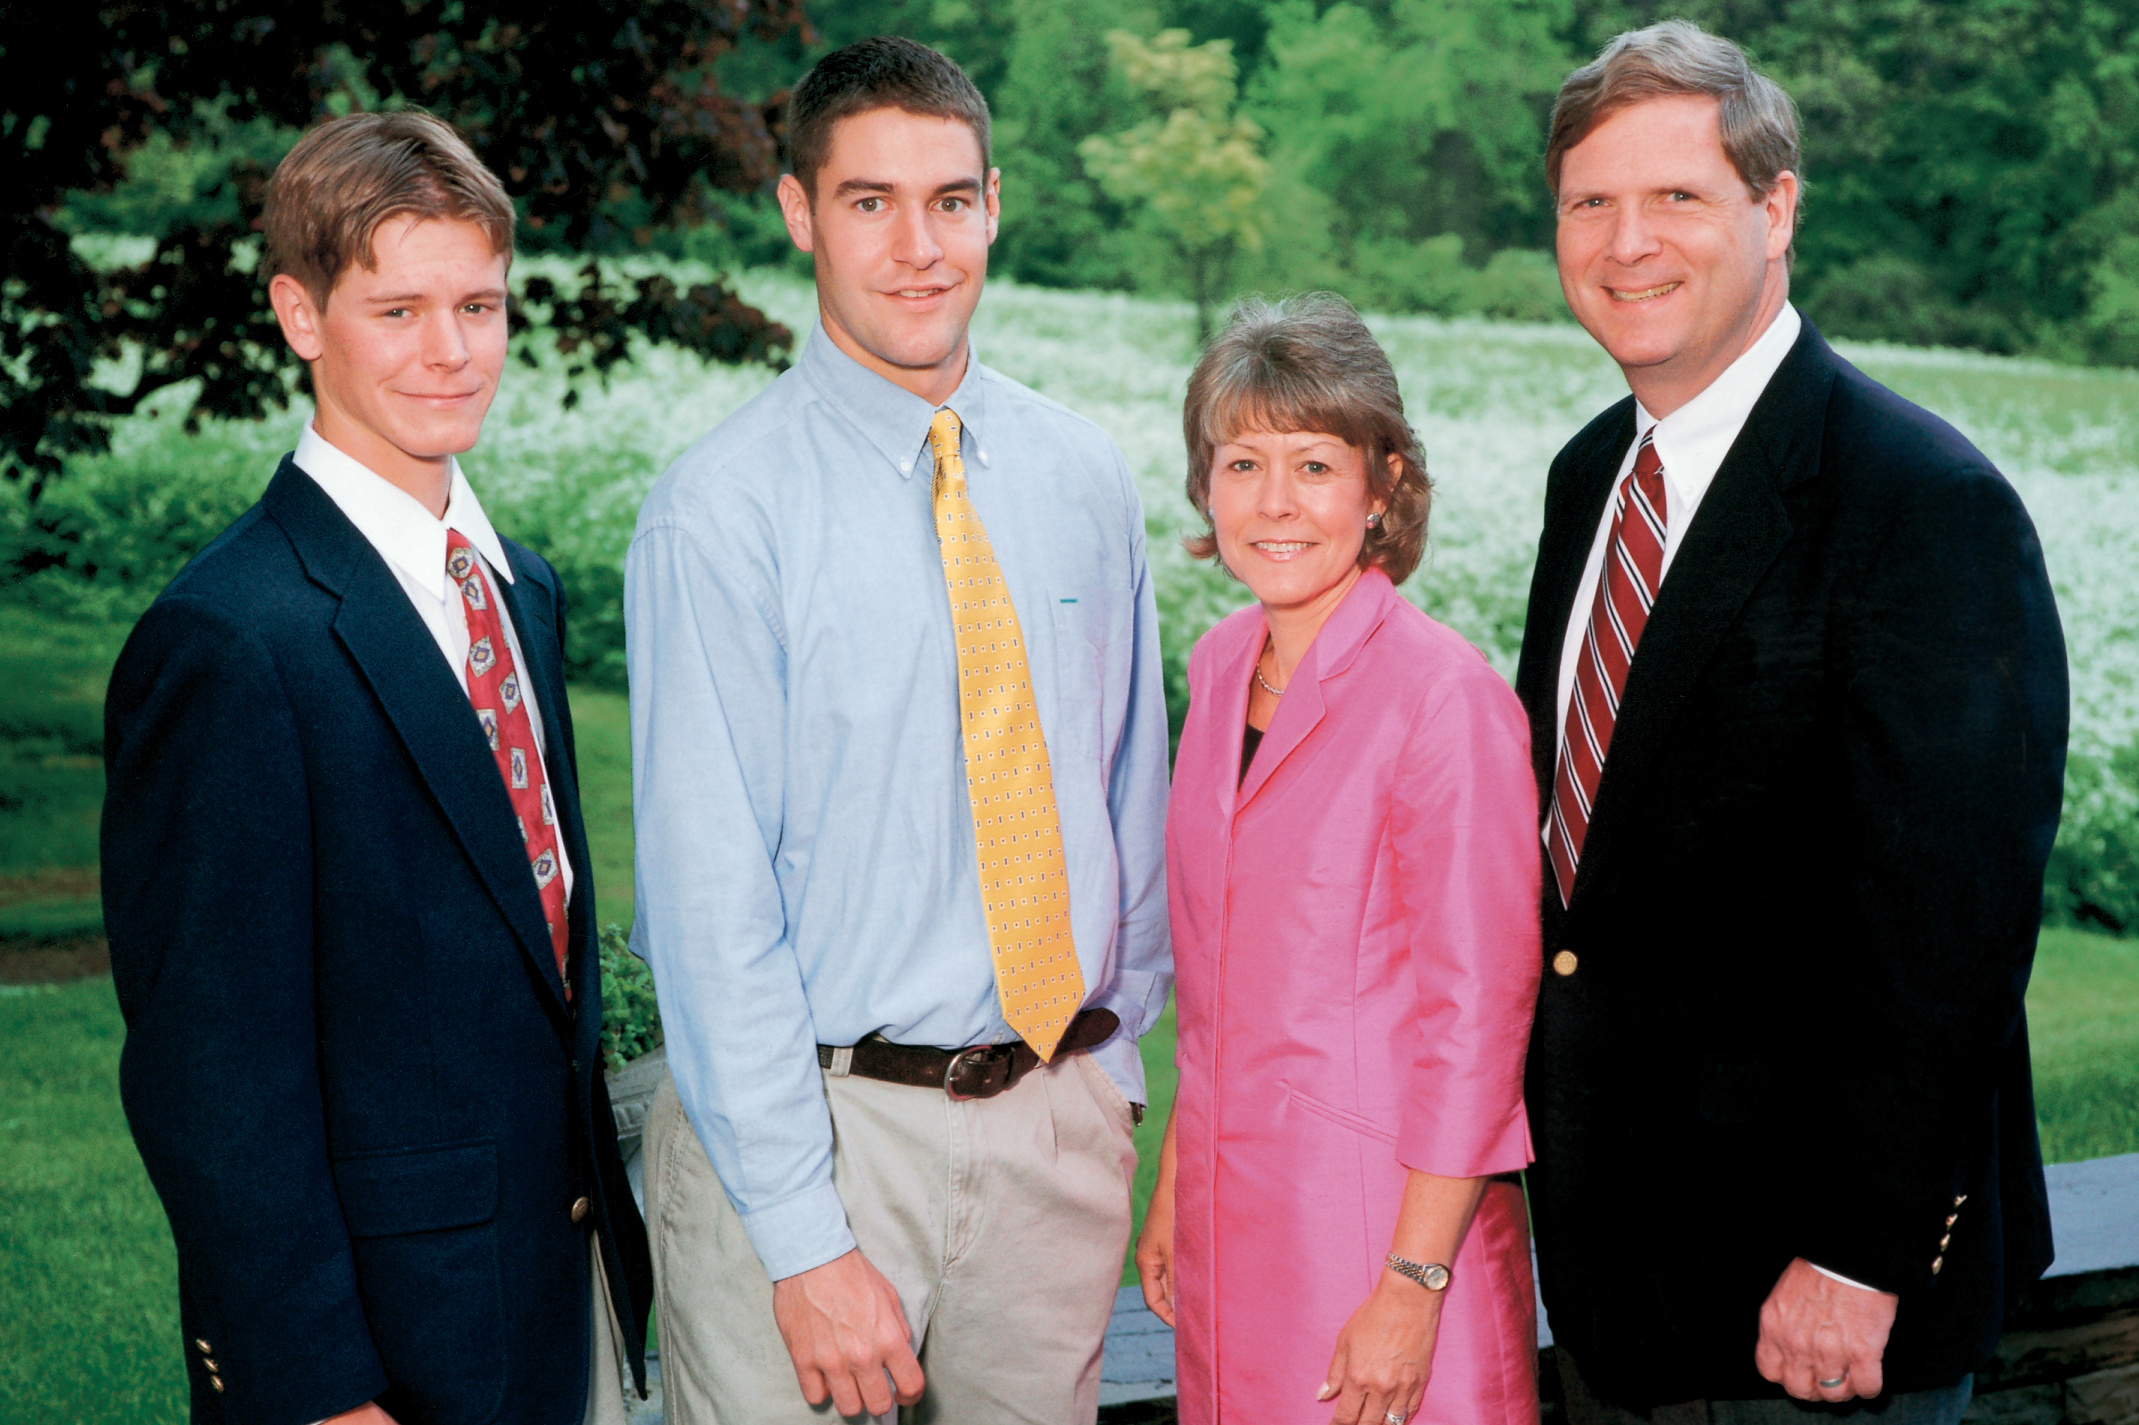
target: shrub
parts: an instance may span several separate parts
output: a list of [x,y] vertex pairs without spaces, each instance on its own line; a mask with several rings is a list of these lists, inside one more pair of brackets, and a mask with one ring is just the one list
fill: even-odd
[[603,928],[599,937],[603,1007],[600,1049],[605,1069],[614,1072],[663,1043],[663,1033],[654,985],[648,966],[630,951],[625,929],[613,923]]
[[2139,932],[2139,741],[2103,759],[2075,751],[2068,760],[2064,813],[2046,877],[2045,914],[2054,923],[2096,925],[2117,933]]

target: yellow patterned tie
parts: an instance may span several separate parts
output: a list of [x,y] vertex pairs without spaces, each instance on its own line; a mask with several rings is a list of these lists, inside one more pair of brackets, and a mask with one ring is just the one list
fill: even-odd
[[967,775],[982,894],[1004,1020],[1046,1061],[1085,997],[1071,934],[1066,867],[1049,759],[1037,716],[1018,619],[983,525],[968,496],[956,413],[940,408],[928,433],[934,458],[934,515],[955,633]]

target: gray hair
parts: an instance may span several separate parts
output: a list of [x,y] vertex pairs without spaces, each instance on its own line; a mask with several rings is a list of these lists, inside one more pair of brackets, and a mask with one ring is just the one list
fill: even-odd
[[1683,20],[1669,20],[1615,36],[1593,61],[1570,74],[1561,86],[1552,113],[1546,153],[1546,177],[1556,199],[1564,155],[1614,113],[1654,97],[1705,95],[1719,100],[1722,148],[1753,195],[1765,199],[1785,170],[1802,177],[1797,109],[1787,93],[1755,67],[1739,46]]
[[[1208,509],[1213,462],[1218,447],[1247,431],[1312,432],[1335,437],[1366,452],[1365,472],[1371,496],[1387,502],[1382,518],[1369,529],[1360,556],[1361,567],[1381,567],[1396,584],[1411,575],[1423,556],[1432,487],[1418,440],[1406,419],[1396,377],[1385,354],[1351,304],[1333,293],[1315,292],[1272,299],[1250,295],[1235,306],[1224,329],[1207,345],[1189,379],[1183,422],[1188,454],[1186,494],[1207,525],[1203,533],[1183,540],[1192,557],[1214,558],[1218,551]],[[1390,472],[1388,456],[1398,457],[1398,470]]]

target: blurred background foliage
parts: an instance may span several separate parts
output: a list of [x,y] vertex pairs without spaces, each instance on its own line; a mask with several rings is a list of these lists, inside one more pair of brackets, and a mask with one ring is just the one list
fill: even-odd
[[[943,48],[973,73],[994,106],[1006,205],[998,269],[1034,284],[1190,293],[1192,276],[1164,233],[1108,195],[1079,162],[1079,144],[1147,119],[1146,102],[1109,59],[1108,32],[1185,29],[1194,42],[1229,41],[1246,117],[1262,129],[1270,167],[1261,249],[1240,254],[1230,275],[1234,289],[1332,287],[1370,309],[1559,320],[1564,314],[1549,259],[1553,219],[1539,164],[1550,101],[1562,77],[1619,31],[1674,15],[1741,41],[1798,101],[1804,116],[1807,208],[1794,294],[1829,335],[1970,348],[2087,363],[2139,365],[2139,7],[2122,0],[1341,0],[1091,0],[1071,7],[1039,0],[814,0],[814,44],[798,33],[740,46],[720,67],[735,93],[763,94],[790,83],[823,50],[875,32],[899,31]],[[758,253],[765,224],[739,223],[722,233],[739,259]]]
[[[991,99],[1006,203],[995,271],[1032,284],[1190,295],[1205,309],[1239,290],[1332,287],[1369,310],[1563,321],[1550,255],[1553,219],[1538,160],[1557,82],[1618,30],[1678,14],[1742,41],[1797,99],[1805,117],[1807,216],[1793,294],[1828,334],[2104,364],[2139,365],[2139,7],[2119,0],[1087,0],[813,0],[593,0],[573,8],[427,0],[356,10],[266,0],[133,0],[85,7],[0,6],[0,150],[16,180],[0,203],[8,261],[0,335],[0,464],[40,485],[161,386],[195,378],[207,414],[257,415],[288,398],[287,361],[249,271],[260,181],[308,120],[350,107],[421,102],[463,125],[522,205],[522,250],[700,259],[718,269],[799,265],[770,198],[785,91],[827,50],[873,33],[899,32],[938,46],[964,64]],[[722,286],[608,290],[592,282],[524,294],[523,308],[580,349],[582,373],[603,375],[639,341],[670,341],[719,359],[778,357],[788,340]],[[1201,228],[1168,209],[1166,155],[1146,146],[1141,176],[1122,165],[1128,135],[1215,134],[1230,150]],[[148,255],[100,265],[66,238],[118,232],[156,240]],[[1168,31],[1181,31],[1175,58],[1229,59],[1230,78],[1193,62],[1153,72],[1148,59]],[[1180,149],[1178,185],[1200,181],[1193,155]]]

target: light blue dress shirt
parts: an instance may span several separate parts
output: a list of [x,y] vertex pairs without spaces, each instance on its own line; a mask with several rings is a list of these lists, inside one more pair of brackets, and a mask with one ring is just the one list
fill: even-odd
[[[644,503],[625,569],[637,843],[635,948],[653,968],[677,1093],[770,1276],[777,1280],[834,1259],[855,1245],[832,1181],[832,1129],[815,1049],[880,1033],[895,1042],[947,1048],[1012,1039],[996,995],[964,770],[955,644],[933,518],[929,404],[852,361],[817,328],[794,368],[678,458]],[[971,359],[947,406],[961,417],[967,478],[1018,614],[1052,773],[1068,867],[1073,938],[1091,1006],[1114,1010],[1124,1029],[1093,1054],[1133,1103],[1145,1099],[1136,1040],[1161,1013],[1171,982],[1163,849],[1168,743],[1156,618],[1140,503],[1120,452],[1097,426]]]

